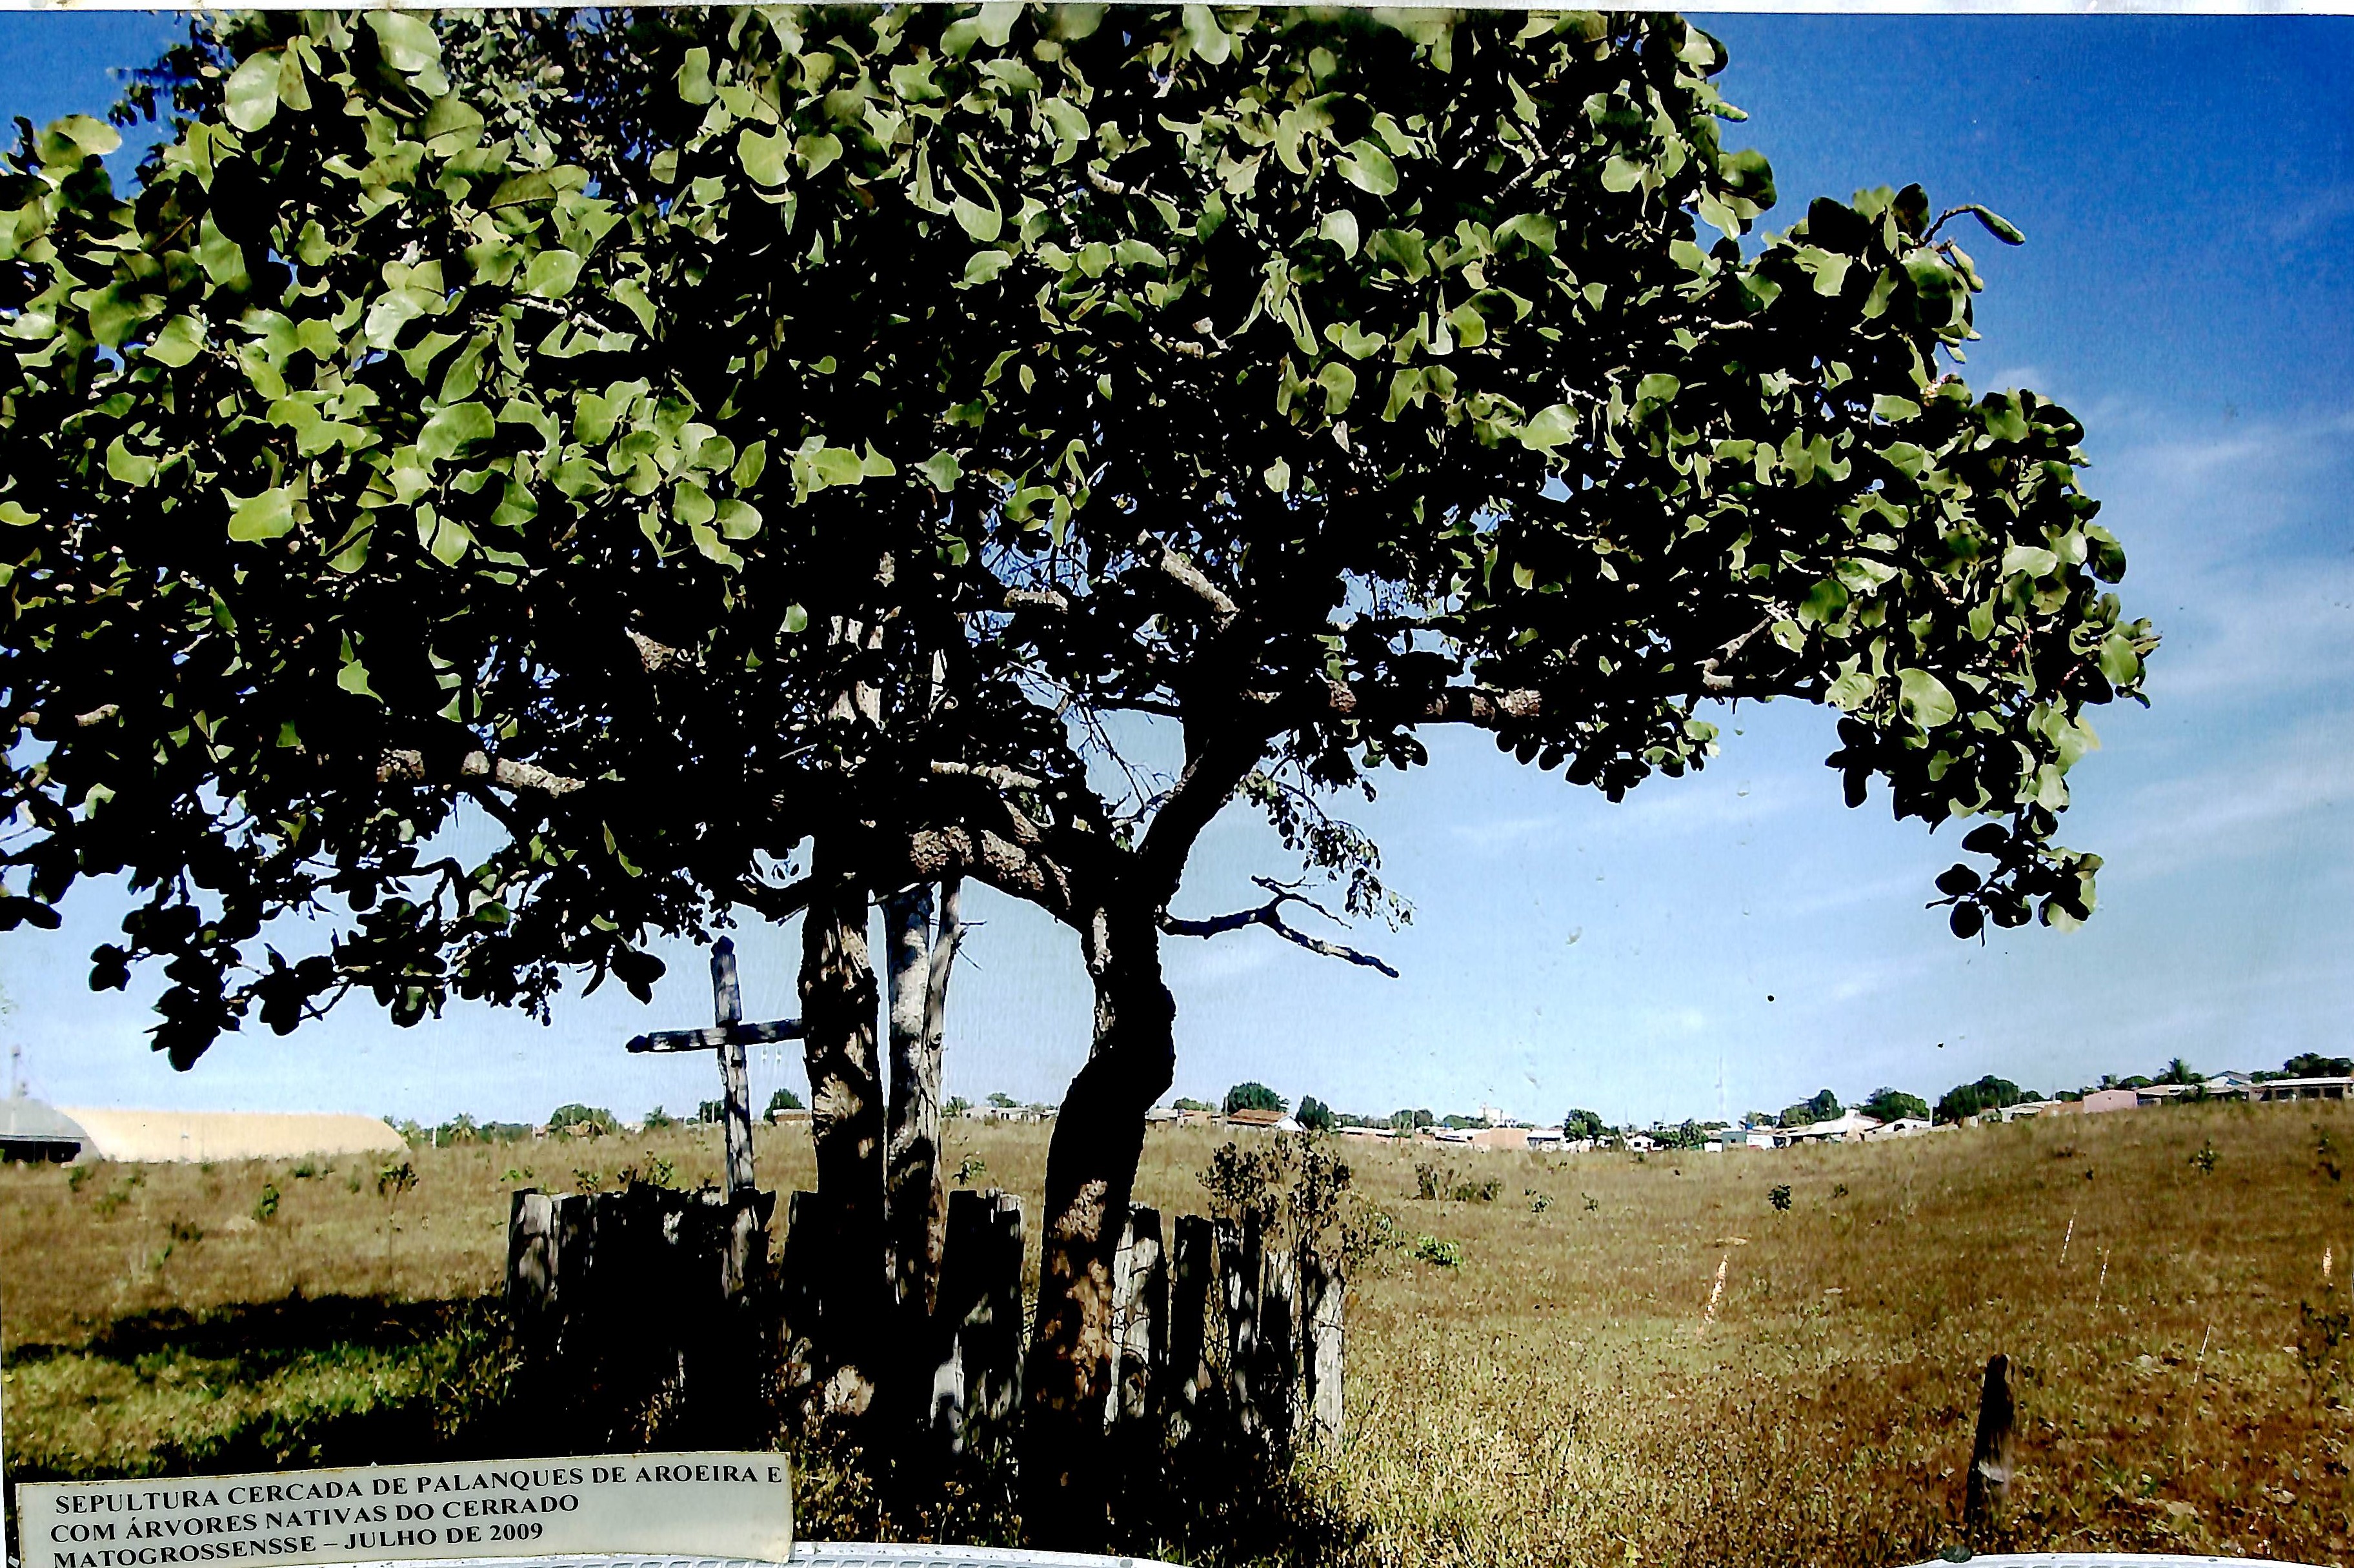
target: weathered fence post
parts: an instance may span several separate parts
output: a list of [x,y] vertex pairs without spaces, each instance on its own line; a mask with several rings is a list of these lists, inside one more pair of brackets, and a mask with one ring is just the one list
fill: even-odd
[[1989,1523],[2004,1499],[2014,1473],[2014,1443],[2016,1410],[2010,1382],[2010,1367],[2007,1354],[1998,1353],[1989,1359],[1985,1371],[1971,1463],[1967,1480],[1964,1514],[1966,1529],[1978,1531]]
[[1260,1220],[1256,1213],[1246,1213],[1239,1225],[1221,1221],[1218,1227],[1219,1262],[1226,1333],[1228,1401],[1232,1418],[1241,1436],[1257,1436],[1263,1425],[1257,1396],[1259,1370],[1259,1295],[1264,1259]]
[[985,1451],[1009,1440],[1019,1403],[1021,1350],[1023,1335],[1023,1223],[1021,1200],[1008,1192],[987,1192],[971,1255],[978,1279],[958,1332],[967,1445]]
[[1343,1274],[1311,1245],[1302,1255],[1302,1305],[1305,1337],[1306,1400],[1309,1440],[1319,1445],[1338,1445],[1341,1436],[1343,1411],[1342,1387],[1345,1342],[1344,1319],[1345,1285]]
[[1206,1319],[1209,1287],[1215,1269],[1214,1227],[1206,1215],[1179,1215],[1174,1222],[1172,1286],[1166,1358],[1156,1382],[1156,1403],[1167,1413],[1172,1441],[1182,1442],[1192,1432],[1201,1392],[1206,1383]]
[[1260,1414],[1279,1450],[1288,1449],[1295,1432],[1299,1389],[1299,1261],[1296,1250],[1278,1245],[1266,1251],[1260,1300],[1258,1339],[1262,1361],[1255,1393]]
[[512,1194],[505,1292],[510,1315],[529,1339],[546,1330],[557,1308],[558,1258],[554,1199],[537,1189],[525,1188]]
[[1142,1423],[1153,1410],[1155,1377],[1166,1356],[1168,1279],[1159,1211],[1132,1205],[1115,1262],[1113,1286],[1115,1361],[1107,1412],[1108,1425]]

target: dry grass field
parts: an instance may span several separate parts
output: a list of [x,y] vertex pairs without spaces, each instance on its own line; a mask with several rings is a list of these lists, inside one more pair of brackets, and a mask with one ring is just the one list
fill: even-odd
[[[1457,1267],[1392,1249],[1352,1287],[1347,1443],[1296,1478],[1323,1526],[1315,1557],[1346,1564],[1891,1564],[1919,1561],[1955,1542],[1979,1370],[1999,1350],[2019,1367],[2021,1472],[1999,1545],[2194,1551],[2337,1564],[2354,1536],[2347,1280],[2354,1238],[2354,1118],[2341,1107],[2194,1107],[1993,1128],[1817,1152],[1546,1157],[1352,1147],[1360,1192],[1394,1215],[1403,1234],[1459,1245]],[[145,1169],[0,1169],[0,1326],[5,1329],[7,1456],[19,1477],[447,1454],[495,1442],[504,1349],[495,1305],[509,1189],[528,1182],[567,1189],[663,1158],[687,1184],[718,1173],[716,1141],[693,1129],[650,1139],[416,1150],[414,1191],[380,1194],[375,1160]],[[1045,1131],[958,1124],[948,1154],[1036,1202]],[[1140,1196],[1171,1210],[1203,1207],[1195,1175],[1223,1138],[1187,1130],[1153,1135]],[[879,1527],[816,1466],[802,1527],[811,1537]],[[1492,1202],[1417,1200],[1417,1160],[1500,1181]],[[807,1182],[805,1136],[762,1131],[764,1181]],[[1241,1563],[1278,1553],[1246,1538],[1209,1555]]]

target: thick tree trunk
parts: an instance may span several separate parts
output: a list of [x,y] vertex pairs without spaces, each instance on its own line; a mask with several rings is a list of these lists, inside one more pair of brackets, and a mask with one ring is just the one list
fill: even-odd
[[1097,999],[1093,1048],[1062,1103],[1051,1141],[1045,1177],[1040,1287],[1033,1343],[1026,1366],[1021,1480],[1025,1527],[1036,1544],[1082,1550],[1098,1544],[1107,1529],[1109,1486],[1102,1422],[1113,1364],[1112,1265],[1142,1149],[1145,1112],[1173,1081],[1173,1001],[1161,978],[1157,922],[1149,909],[1119,909],[1100,914],[1084,940]]
[[946,1222],[946,1183],[940,1169],[942,1035],[932,1027],[932,997],[937,985],[944,996],[944,982],[935,981],[932,891],[918,885],[894,895],[884,904],[890,978],[890,1062],[885,1181],[886,1234],[895,1298],[911,1322],[928,1317],[932,1308]]
[[879,999],[868,949],[866,896],[857,879],[843,874],[820,842],[811,874],[817,884],[805,914],[800,983],[820,1209],[826,1218],[825,1277],[818,1281],[820,1340],[815,1347],[826,1381],[825,1399],[830,1414],[862,1415],[872,1402],[875,1361],[891,1296],[884,1244],[884,1100],[875,1035]]

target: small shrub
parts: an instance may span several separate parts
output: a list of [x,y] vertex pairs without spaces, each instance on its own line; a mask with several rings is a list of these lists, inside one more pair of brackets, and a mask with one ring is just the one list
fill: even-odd
[[1411,1251],[1416,1260],[1442,1268],[1459,1268],[1463,1263],[1461,1243],[1425,1234],[1417,1236]]
[[1581,1192],[1585,1210],[1589,1213],[1598,1212],[1600,1205],[1598,1200],[1588,1194]]
[[2203,1175],[2211,1175],[2217,1164],[2218,1153],[2210,1138],[2202,1140],[2202,1147],[2189,1157],[2188,1163]]
[[960,1187],[967,1186],[986,1174],[988,1168],[985,1160],[976,1155],[968,1154],[962,1157],[958,1167],[952,1174],[954,1181]]
[[585,1169],[576,1169],[573,1173],[577,1191],[584,1195],[599,1192],[603,1185],[605,1179],[601,1172]]
[[2317,1138],[2316,1147],[2317,1170],[2333,1181],[2342,1181],[2343,1171],[2338,1160],[2334,1144],[2328,1133],[2317,1126]]
[[1524,1190],[1524,1196],[1530,1200],[1530,1209],[1532,1213],[1543,1215],[1552,1205],[1553,1200],[1551,1196],[1532,1188]]
[[418,1181],[417,1172],[412,1163],[405,1159],[396,1163],[388,1163],[379,1169],[376,1176],[376,1188],[379,1196],[389,1202],[395,1202],[415,1189]]
[[1850,1191],[1846,1183],[1842,1181],[1835,1184],[1830,1194],[1831,1199],[1835,1200],[1848,1196]]
[[1791,1188],[1787,1182],[1774,1185],[1768,1192],[1768,1202],[1776,1212],[1788,1212],[1792,1206]]
[[615,1176],[616,1185],[623,1187],[638,1184],[667,1189],[674,1186],[676,1175],[673,1161],[648,1152],[643,1168],[634,1164],[625,1165]]
[[267,1224],[275,1219],[281,1206],[281,1193],[274,1182],[265,1181],[253,1209],[253,1216],[257,1222]]

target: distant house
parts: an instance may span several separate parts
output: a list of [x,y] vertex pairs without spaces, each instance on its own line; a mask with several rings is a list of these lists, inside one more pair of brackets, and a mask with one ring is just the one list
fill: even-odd
[[1390,1139],[1399,1136],[1389,1128],[1353,1126],[1343,1126],[1337,1129],[1341,1137],[1375,1139]]
[[2354,1086],[2354,1077],[2338,1076],[2276,1079],[2252,1084],[2250,1087],[2251,1098],[2260,1101],[2314,1099],[2343,1100],[2349,1097],[2349,1087]]
[[1624,1145],[1628,1150],[1637,1151],[1649,1151],[1658,1149],[1658,1142],[1647,1133],[1639,1132],[1633,1132],[1627,1135],[1624,1140]]
[[1850,1109],[1836,1118],[1800,1126],[1776,1129],[1774,1135],[1776,1147],[1788,1147],[1806,1142],[1860,1142],[1882,1125],[1878,1119]]
[[2136,1108],[2142,1104],[2138,1090],[2127,1088],[2096,1090],[2087,1093],[2076,1103],[2082,1114],[2098,1114]]
[[58,1113],[84,1131],[80,1157],[138,1162],[190,1162],[292,1158],[307,1155],[389,1154],[406,1151],[408,1144],[398,1132],[378,1118],[345,1113],[260,1113],[164,1111],[90,1107],[58,1107]]
[[1523,1128],[1492,1127],[1470,1130],[1468,1140],[1471,1147],[1484,1150],[1526,1151],[1532,1145],[1531,1130]]
[[1755,1150],[1769,1150],[1776,1147],[1776,1128],[1762,1126],[1748,1128],[1741,1139],[1747,1148]]
[[1227,1113],[1224,1124],[1232,1128],[1284,1132],[1296,1132],[1301,1130],[1301,1124],[1286,1113],[1271,1109],[1245,1108]]
[[88,1132],[71,1118],[43,1102],[20,1095],[0,1099],[0,1160],[38,1163],[68,1163],[80,1157],[88,1140]]
[[1893,1119],[1865,1133],[1865,1141],[1876,1141],[1889,1139],[1916,1136],[1930,1131],[1933,1125],[1929,1118],[1903,1117]]
[[1559,1151],[1565,1148],[1567,1141],[1564,1128],[1526,1128],[1528,1147],[1532,1150]]

